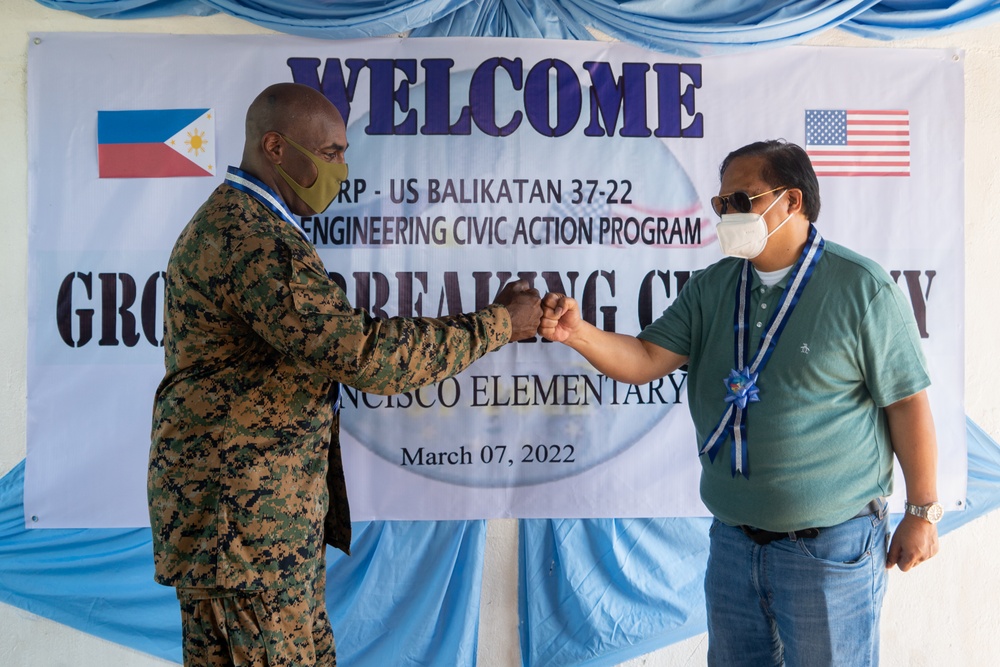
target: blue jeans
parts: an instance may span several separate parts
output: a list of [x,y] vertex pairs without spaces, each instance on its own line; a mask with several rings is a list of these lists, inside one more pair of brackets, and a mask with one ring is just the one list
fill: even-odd
[[855,518],[833,527],[821,529],[817,538],[781,539],[761,547],[739,529],[714,520],[710,530],[710,552],[705,584],[709,640],[708,665],[716,667],[785,665],[789,667],[878,666],[880,614],[886,583],[887,516],[884,512]]

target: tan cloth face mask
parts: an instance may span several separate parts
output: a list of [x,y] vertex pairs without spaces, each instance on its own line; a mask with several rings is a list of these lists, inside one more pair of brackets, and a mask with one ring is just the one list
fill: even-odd
[[333,163],[325,161],[284,135],[280,135],[290,145],[310,159],[317,168],[317,177],[314,183],[308,187],[301,186],[282,169],[280,165],[275,165],[276,170],[299,197],[316,213],[324,212],[340,192],[342,182],[347,179],[348,171],[347,165],[342,163]]

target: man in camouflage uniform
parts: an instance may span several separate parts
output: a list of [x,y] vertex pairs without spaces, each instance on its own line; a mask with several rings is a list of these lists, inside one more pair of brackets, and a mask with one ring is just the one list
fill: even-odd
[[167,270],[165,374],[155,396],[148,489],[157,582],[175,587],[181,603],[185,665],[336,665],[334,642],[326,612],[324,541],[347,552],[350,545],[350,518],[340,453],[336,402],[341,382],[370,393],[402,393],[456,374],[487,352],[534,334],[540,317],[539,295],[522,282],[507,286],[492,305],[477,312],[441,318],[394,318],[376,321],[365,310],[351,308],[343,291],[329,278],[319,256],[291,214],[310,215],[326,209],[345,177],[346,128],[336,108],[316,90],[295,84],[276,84],[261,92],[248,109],[245,147],[240,169],[233,168],[183,230],[171,254]]

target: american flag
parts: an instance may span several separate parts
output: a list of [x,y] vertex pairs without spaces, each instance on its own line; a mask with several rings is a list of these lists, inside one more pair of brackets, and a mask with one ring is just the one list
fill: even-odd
[[910,176],[910,147],[909,112],[904,110],[805,110],[806,149],[817,176]]

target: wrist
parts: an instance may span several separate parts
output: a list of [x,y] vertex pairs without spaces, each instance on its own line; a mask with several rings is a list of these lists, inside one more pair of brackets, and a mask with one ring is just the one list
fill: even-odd
[[585,356],[593,349],[596,348],[589,331],[592,325],[581,319],[575,323],[572,327],[565,327],[566,337],[562,342]]
[[905,504],[905,510],[906,514],[920,518],[931,524],[937,524],[943,516],[943,507],[937,500],[922,504],[915,504],[907,500]]

